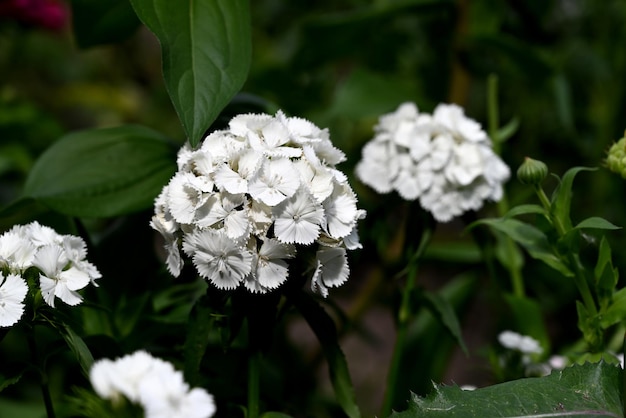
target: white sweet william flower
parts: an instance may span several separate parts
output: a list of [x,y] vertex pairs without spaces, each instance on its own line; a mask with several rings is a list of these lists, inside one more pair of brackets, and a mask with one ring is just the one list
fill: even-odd
[[[198,273],[218,288],[230,290],[242,285],[252,293],[265,293],[276,289],[288,280],[289,264],[302,246],[316,246],[313,252],[330,247],[344,251],[360,248],[356,222],[365,216],[365,211],[357,209],[357,199],[345,176],[335,165],[346,160],[345,153],[333,146],[327,129],[321,129],[305,119],[289,117],[280,111],[274,116],[263,114],[245,114],[234,117],[225,130],[211,132],[195,151],[187,144],[179,152],[177,160],[178,171],[155,200],[155,212],[150,225],[163,236],[168,270],[176,277],[180,274],[185,261],[180,250],[191,260]],[[315,258],[312,271],[321,264]],[[327,279],[329,287],[336,285],[334,280]]]
[[0,327],[8,327],[13,325],[18,322],[22,315],[25,307],[23,302],[28,291],[28,286],[22,277],[16,274],[9,274],[5,277],[0,271]]
[[223,289],[235,289],[251,271],[253,258],[252,254],[239,242],[229,238],[223,230],[206,229],[196,231],[192,234],[185,237],[183,248],[187,254],[192,254],[193,262],[201,276],[208,279],[217,287]]
[[274,229],[277,237],[281,242],[303,244],[311,244],[319,237],[321,226],[324,221],[324,211],[322,205],[318,203],[310,193],[304,189],[300,189],[300,191],[291,198],[275,208],[274,213],[275,218]]
[[465,116],[462,108],[456,105],[439,104],[432,114],[420,114],[413,103],[404,103],[395,112],[382,116],[375,128],[375,137],[363,147],[361,161],[357,164],[356,173],[359,179],[379,193],[388,193],[395,189],[404,200],[419,200],[422,207],[431,213],[438,222],[446,222],[470,210],[481,209],[485,200],[498,201],[503,195],[503,183],[510,177],[510,170],[493,151],[488,136],[477,122]]
[[216,408],[212,395],[202,388],[191,388],[184,380],[181,372],[176,370],[170,363],[154,357],[142,350],[115,360],[102,359],[95,362],[90,371],[89,378],[95,392],[101,397],[115,402],[123,397],[143,408],[146,418],[209,418],[215,414]]
[[96,280],[102,277],[96,266],[87,260],[87,246],[84,240],[80,237],[72,235],[61,235],[51,228],[35,221],[25,225],[16,225],[0,236],[0,268],[9,273],[6,280],[7,289],[13,288],[11,283],[17,286],[14,275],[20,275],[33,266],[38,269],[41,292],[45,302],[53,308],[56,296],[69,305],[75,305],[81,302],[83,298],[76,292],[90,283],[97,287]]
[[83,289],[91,280],[89,275],[75,266],[71,264],[67,255],[62,247],[53,245],[47,245],[40,248],[37,252],[33,261],[33,265],[41,271],[39,277],[42,295],[44,300],[49,306],[54,307],[55,301],[55,296],[59,298],[67,304],[72,306],[82,303],[82,298],[77,291]]

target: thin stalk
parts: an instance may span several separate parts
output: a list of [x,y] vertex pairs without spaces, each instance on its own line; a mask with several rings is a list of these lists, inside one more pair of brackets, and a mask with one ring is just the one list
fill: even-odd
[[432,235],[432,229],[426,228],[423,233],[417,250],[409,260],[406,270],[407,274],[407,278],[402,296],[401,305],[398,312],[398,326],[395,344],[387,379],[387,385],[381,416],[389,416],[391,412],[392,406],[402,359],[403,351],[407,337],[409,321],[411,317],[411,296],[416,284],[418,262],[430,242]]
[[26,335],[27,341],[31,354],[31,358],[39,373],[40,377],[40,386],[45,407],[48,418],[55,418],[55,414],[48,383],[48,377],[45,371],[45,365],[41,364],[39,357],[38,350],[34,334],[34,328],[29,325]]
[[258,418],[260,411],[259,403],[260,395],[260,370],[261,354],[259,350],[254,350],[250,355],[248,361],[248,393],[247,418]]
[[[498,77],[494,74],[490,74],[487,80],[487,104],[488,126],[488,134],[492,141],[492,146],[495,153],[501,155],[501,142],[498,137],[498,132],[500,124],[500,119],[498,101]],[[508,266],[508,270],[514,295],[521,298],[525,298],[525,288],[521,269],[516,266]],[[509,259],[513,259],[515,255],[515,243],[509,236],[503,237],[504,245],[504,249]],[[498,214],[501,218],[508,212],[509,208],[507,197],[504,195],[497,205]]]

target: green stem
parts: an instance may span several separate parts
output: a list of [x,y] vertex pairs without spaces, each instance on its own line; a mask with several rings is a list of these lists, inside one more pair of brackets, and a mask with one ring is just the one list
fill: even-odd
[[[494,74],[490,74],[487,79],[487,103],[488,125],[488,132],[491,139],[494,152],[499,155],[501,154],[501,142],[498,137],[498,132],[500,124],[500,119],[498,101],[498,76]],[[521,298],[525,298],[525,288],[521,269],[516,266],[507,266],[511,280],[511,284],[514,295]],[[504,249],[509,259],[515,258],[515,242],[508,236],[503,238],[505,247]],[[503,217],[509,210],[508,201],[505,194],[497,205],[499,217]]]
[[[596,315],[598,311],[585,274],[585,270],[577,255],[569,253],[567,259],[569,266],[574,270],[574,281],[581,295],[584,304],[588,311],[592,316]],[[551,208],[551,204],[543,189],[539,185],[535,185],[535,190],[540,201],[543,207],[550,213]],[[551,220],[556,230],[559,237],[564,236],[566,232],[565,228],[561,221],[558,218],[551,216]]]
[[385,417],[390,415],[392,407],[402,360],[403,351],[408,331],[408,326],[411,315],[411,297],[416,284],[418,262],[430,242],[432,235],[432,229],[426,228],[423,233],[421,239],[418,249],[408,261],[406,270],[407,274],[407,280],[404,287],[402,296],[401,305],[398,312],[398,325],[395,344],[387,379],[387,385],[381,416]]
[[261,354],[259,350],[255,350],[249,355],[248,366],[248,405],[247,418],[258,418],[260,411],[259,405],[260,393],[260,370]]
[[36,366],[40,376],[40,384],[42,395],[48,418],[55,418],[55,414],[48,384],[48,377],[45,371],[45,364],[41,364],[34,334],[34,327],[29,326],[26,333],[27,342],[30,350],[33,363]]

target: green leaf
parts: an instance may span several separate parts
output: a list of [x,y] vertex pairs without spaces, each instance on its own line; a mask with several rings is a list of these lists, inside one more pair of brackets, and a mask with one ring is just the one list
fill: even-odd
[[140,22],[128,0],[71,0],[72,14],[72,25],[75,38],[79,47],[84,48],[102,44],[119,42],[131,36],[139,26]]
[[89,371],[94,361],[94,359],[89,349],[81,337],[76,334],[71,328],[70,326],[64,323],[58,323],[60,332],[62,336],[77,359],[85,376],[89,376]]
[[5,376],[2,374],[0,374],[0,392],[7,388],[7,387],[12,385],[16,383],[21,379],[23,374],[25,370],[24,371],[20,371],[20,372],[11,376]]
[[503,216],[506,218],[510,218],[522,215],[531,214],[538,214],[548,216],[548,214],[542,206],[533,204],[525,204],[519,205],[514,207],[510,210]]
[[159,39],[162,49],[163,73],[166,87],[191,145],[195,148],[220,112],[241,88],[247,77],[251,59],[251,36],[249,2],[245,0],[202,0],[188,1],[154,0],[130,0],[139,18]]
[[162,135],[145,127],[131,125],[120,127],[88,130],[70,134],[60,139],[47,149],[36,162],[27,179],[23,195],[32,198],[56,211],[70,216],[85,217],[111,217],[148,208],[153,205],[153,201],[176,170],[175,157],[175,150]]
[[600,323],[603,329],[605,329],[626,319],[626,288],[623,288],[613,294],[612,302],[602,316]]
[[603,362],[572,366],[562,371],[556,371],[545,377],[520,379],[472,391],[465,391],[456,386],[443,387],[435,386],[435,391],[425,398],[413,395],[407,411],[394,413],[390,416],[394,418],[431,417],[500,417],[504,418],[539,417],[584,417],[591,416],[614,417],[623,417],[621,385],[621,368]]
[[512,313],[515,324],[514,329],[524,335],[530,336],[538,340],[545,353],[550,353],[550,339],[548,334],[543,316],[542,306],[535,300],[525,297],[520,297],[510,294],[503,295]]
[[575,167],[568,170],[564,175],[554,192],[552,199],[551,211],[554,218],[564,226],[566,232],[572,228],[570,217],[570,210],[572,194],[572,186],[574,178],[580,171],[595,171],[595,168],[579,167]]
[[277,412],[273,412],[269,411],[271,412],[266,412],[261,415],[261,418],[294,418],[291,416],[283,413]]
[[330,374],[330,378],[338,401],[346,415],[351,418],[356,418],[361,416],[357,405],[355,399],[347,362],[338,342],[338,338],[335,325],[332,319],[328,314],[310,295],[300,291],[299,293],[291,295],[291,300],[294,305],[303,316],[320,342],[322,349],[327,360]]
[[184,373],[186,381],[193,386],[197,385],[200,377],[200,367],[202,359],[208,346],[210,333],[213,326],[213,322],[214,318],[206,295],[195,303],[189,317],[189,321],[187,327],[187,334],[184,346]]
[[469,352],[463,339],[461,327],[453,307],[450,302],[439,294],[427,291],[424,292],[424,296],[431,307],[431,310],[435,315],[445,326],[456,340],[465,354],[469,356]]
[[614,230],[621,229],[621,227],[615,225],[603,218],[599,217],[589,217],[578,224],[573,228],[578,229],[593,229],[610,230]]
[[613,293],[618,282],[619,274],[618,269],[614,268],[612,262],[611,249],[606,237],[602,237],[599,248],[598,260],[594,269],[594,273],[596,292],[600,306],[601,312],[607,309],[613,298]]
[[571,270],[553,252],[546,236],[542,231],[535,227],[515,219],[501,218],[493,218],[489,219],[482,219],[470,225],[469,228],[482,224],[487,225],[496,230],[504,233],[520,245],[526,249],[531,257],[542,261],[554,269],[569,277],[573,276]]

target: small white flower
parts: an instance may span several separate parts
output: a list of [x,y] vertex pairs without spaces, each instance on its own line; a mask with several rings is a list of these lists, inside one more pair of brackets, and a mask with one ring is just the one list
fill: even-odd
[[[286,244],[271,238],[266,238],[263,242],[255,257],[256,261],[253,275],[261,290],[274,289],[278,287],[287,280],[288,274],[288,265],[285,259],[290,259],[295,257],[296,251],[295,246],[291,244]],[[257,285],[252,287],[257,290]]]
[[205,182],[200,178],[190,173],[182,172],[178,172],[171,180],[168,186],[168,198],[167,196],[169,210],[176,221],[183,224],[188,224],[194,221],[196,214],[196,210],[204,204],[208,198],[205,192],[208,192]]
[[13,325],[18,322],[22,315],[25,307],[23,302],[28,290],[28,286],[22,277],[16,274],[9,274],[5,277],[0,271],[0,327],[8,327]]
[[40,248],[37,252],[34,258],[33,265],[42,271],[39,276],[42,295],[44,300],[49,306],[54,307],[55,296],[59,298],[64,302],[72,306],[82,303],[82,298],[77,291],[84,288],[91,280],[88,274],[72,265],[62,247],[54,245],[47,245]]
[[529,336],[525,336],[512,331],[507,330],[499,334],[498,337],[500,344],[506,348],[518,351],[524,354],[541,354],[543,351],[538,341]]
[[291,161],[285,158],[277,158],[279,159],[266,160],[261,168],[253,178],[249,181],[249,193],[255,199],[269,206],[275,206],[293,195],[300,185],[300,178],[295,174],[296,170]]
[[404,103],[394,112],[381,116],[375,128],[375,137],[362,149],[362,158],[356,167],[356,173],[361,181],[379,193],[387,193],[395,189],[404,200],[419,200],[422,207],[431,213],[438,222],[447,222],[469,210],[479,210],[485,200],[498,201],[503,195],[502,184],[510,177],[510,170],[492,150],[489,138],[477,122],[466,117],[462,109],[455,105],[440,104],[431,115],[420,114],[414,104]]
[[277,206],[274,210],[275,221],[274,226],[274,230],[277,237],[280,241],[286,243],[309,244],[313,243],[319,236],[321,226],[324,221],[324,211],[322,205],[317,202],[310,193],[301,188],[294,196]]
[[224,231],[208,229],[201,231],[197,231],[185,237],[182,248],[189,254],[193,254],[193,262],[201,276],[206,278],[220,289],[235,289],[251,271],[253,258],[252,254],[238,242],[228,237]]

